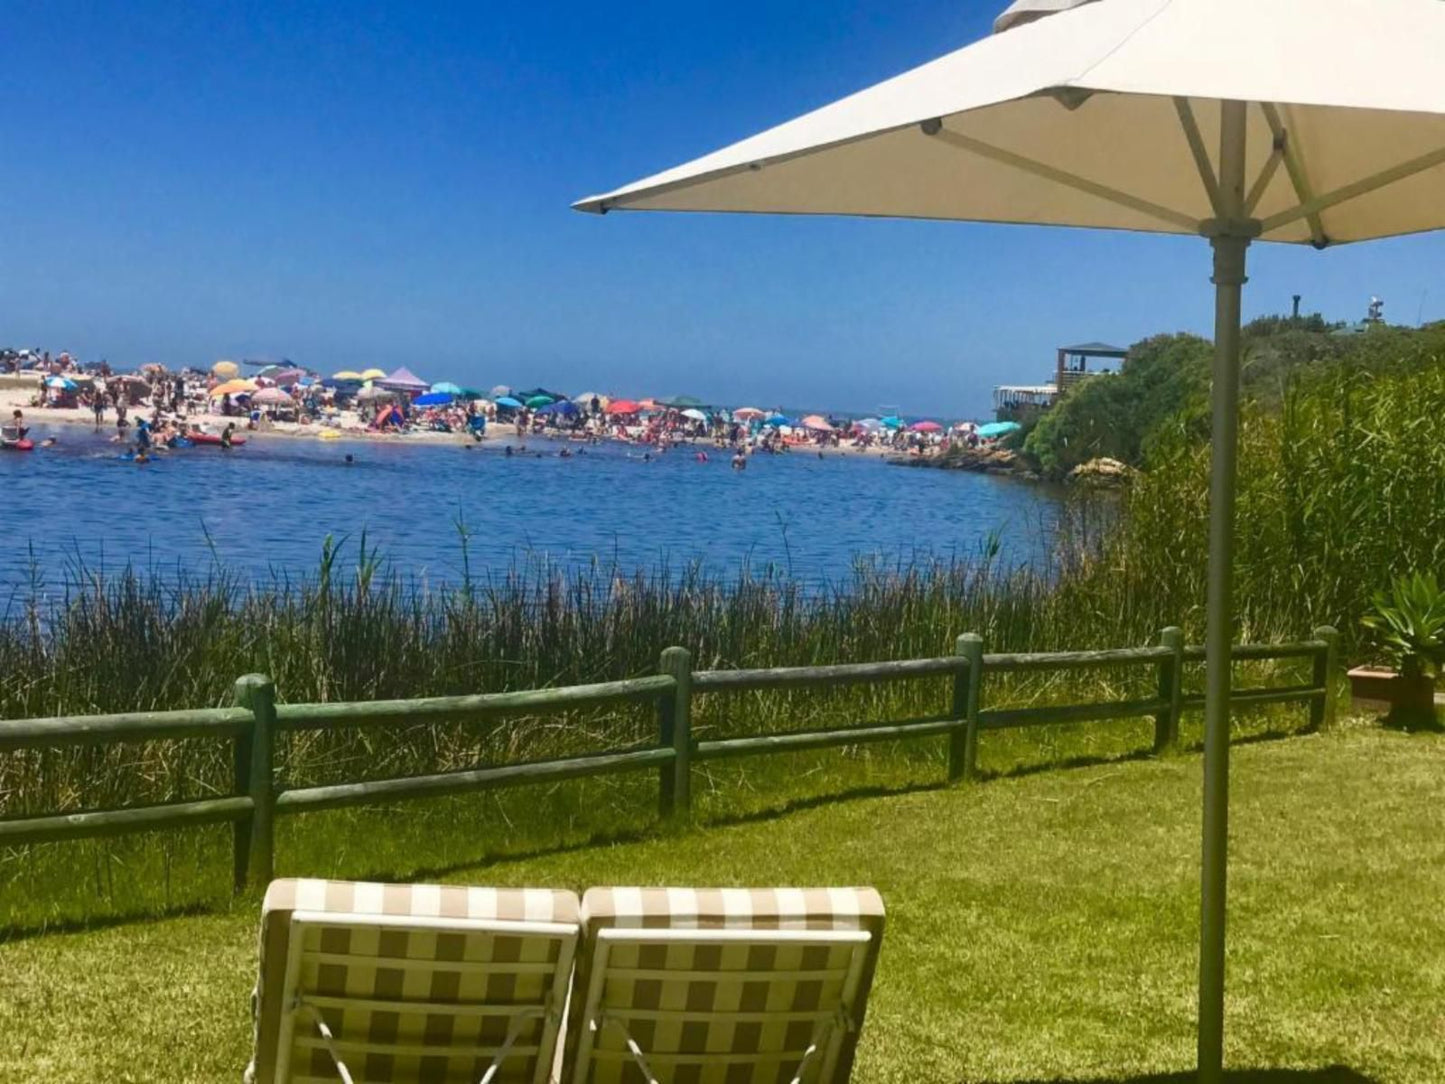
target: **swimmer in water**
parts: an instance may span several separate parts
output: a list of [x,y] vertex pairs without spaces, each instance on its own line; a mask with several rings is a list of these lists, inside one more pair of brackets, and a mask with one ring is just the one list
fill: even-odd
[[732,458],[731,463],[732,469],[736,471],[746,470],[747,465],[747,459],[746,455],[742,450],[738,450]]
[[344,459],[345,463],[350,464],[354,463],[354,456],[350,453],[346,454]]
[[510,457],[514,455],[513,447],[510,445],[505,445],[504,452],[505,456]]

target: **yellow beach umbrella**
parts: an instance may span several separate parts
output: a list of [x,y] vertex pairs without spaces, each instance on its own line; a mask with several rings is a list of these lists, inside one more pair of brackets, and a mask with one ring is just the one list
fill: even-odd
[[257,388],[254,380],[244,379],[237,379],[228,381],[213,388],[209,395],[213,398],[218,398],[228,394],[235,395],[252,392]]
[[212,367],[211,372],[215,375],[224,379],[235,378],[239,372],[239,367],[235,362],[227,360],[219,360]]
[[378,368],[369,368],[359,374],[360,378],[366,381],[384,379],[387,375],[386,371]]
[[362,374],[351,370],[343,370],[332,374],[332,379],[339,381],[361,381],[365,379]]

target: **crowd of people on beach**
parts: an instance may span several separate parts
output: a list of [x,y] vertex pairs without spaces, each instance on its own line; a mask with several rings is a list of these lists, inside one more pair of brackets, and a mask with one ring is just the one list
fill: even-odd
[[129,373],[117,373],[104,361],[82,365],[70,353],[0,350],[0,369],[35,379],[31,407],[89,415],[98,433],[113,415],[116,441],[130,444],[142,461],[159,448],[175,448],[198,442],[229,448],[239,444],[238,429],[314,434],[320,437],[450,434],[481,442],[493,426],[522,442],[530,436],[588,443],[619,440],[659,454],[677,445],[704,445],[732,451],[732,466],[743,470],[751,453],[775,454],[801,449],[822,453],[830,449],[932,455],[955,445],[976,446],[998,436],[965,421],[948,426],[928,419],[909,421],[895,414],[879,417],[797,416],[745,406],[724,409],[689,397],[632,400],[590,392],[570,396],[539,387],[518,391],[502,384],[484,392],[446,382],[428,383],[407,369],[342,371],[326,376],[288,362],[244,363],[252,372],[242,377],[240,364],[223,360],[206,369],[148,365]]

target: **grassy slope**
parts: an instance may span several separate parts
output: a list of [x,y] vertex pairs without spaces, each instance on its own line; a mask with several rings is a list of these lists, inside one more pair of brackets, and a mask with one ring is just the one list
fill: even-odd
[[[873,883],[886,896],[891,924],[855,1081],[1151,1080],[1191,1063],[1199,781],[1197,757],[1023,775],[977,787],[843,802],[679,836],[507,861],[453,875],[459,881],[581,886],[603,883]],[[1350,729],[1329,735],[1236,748],[1229,1038],[1231,1064],[1306,1071],[1258,1078],[1290,1084],[1424,1084],[1445,1079],[1445,739]],[[254,902],[226,912],[24,939],[0,946],[0,1080],[232,1081],[249,1053],[247,994],[254,975]],[[1338,1063],[1353,1073],[1317,1072]]]

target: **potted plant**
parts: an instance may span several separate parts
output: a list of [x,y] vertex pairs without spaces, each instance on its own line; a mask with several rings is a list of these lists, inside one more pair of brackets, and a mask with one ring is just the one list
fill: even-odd
[[1389,706],[1386,722],[1407,726],[1435,725],[1434,683],[1445,658],[1445,594],[1433,575],[1418,572],[1399,578],[1389,590],[1375,593],[1371,611],[1362,619],[1377,650],[1393,665],[1393,669],[1361,667],[1349,672],[1354,700],[1383,703]]

